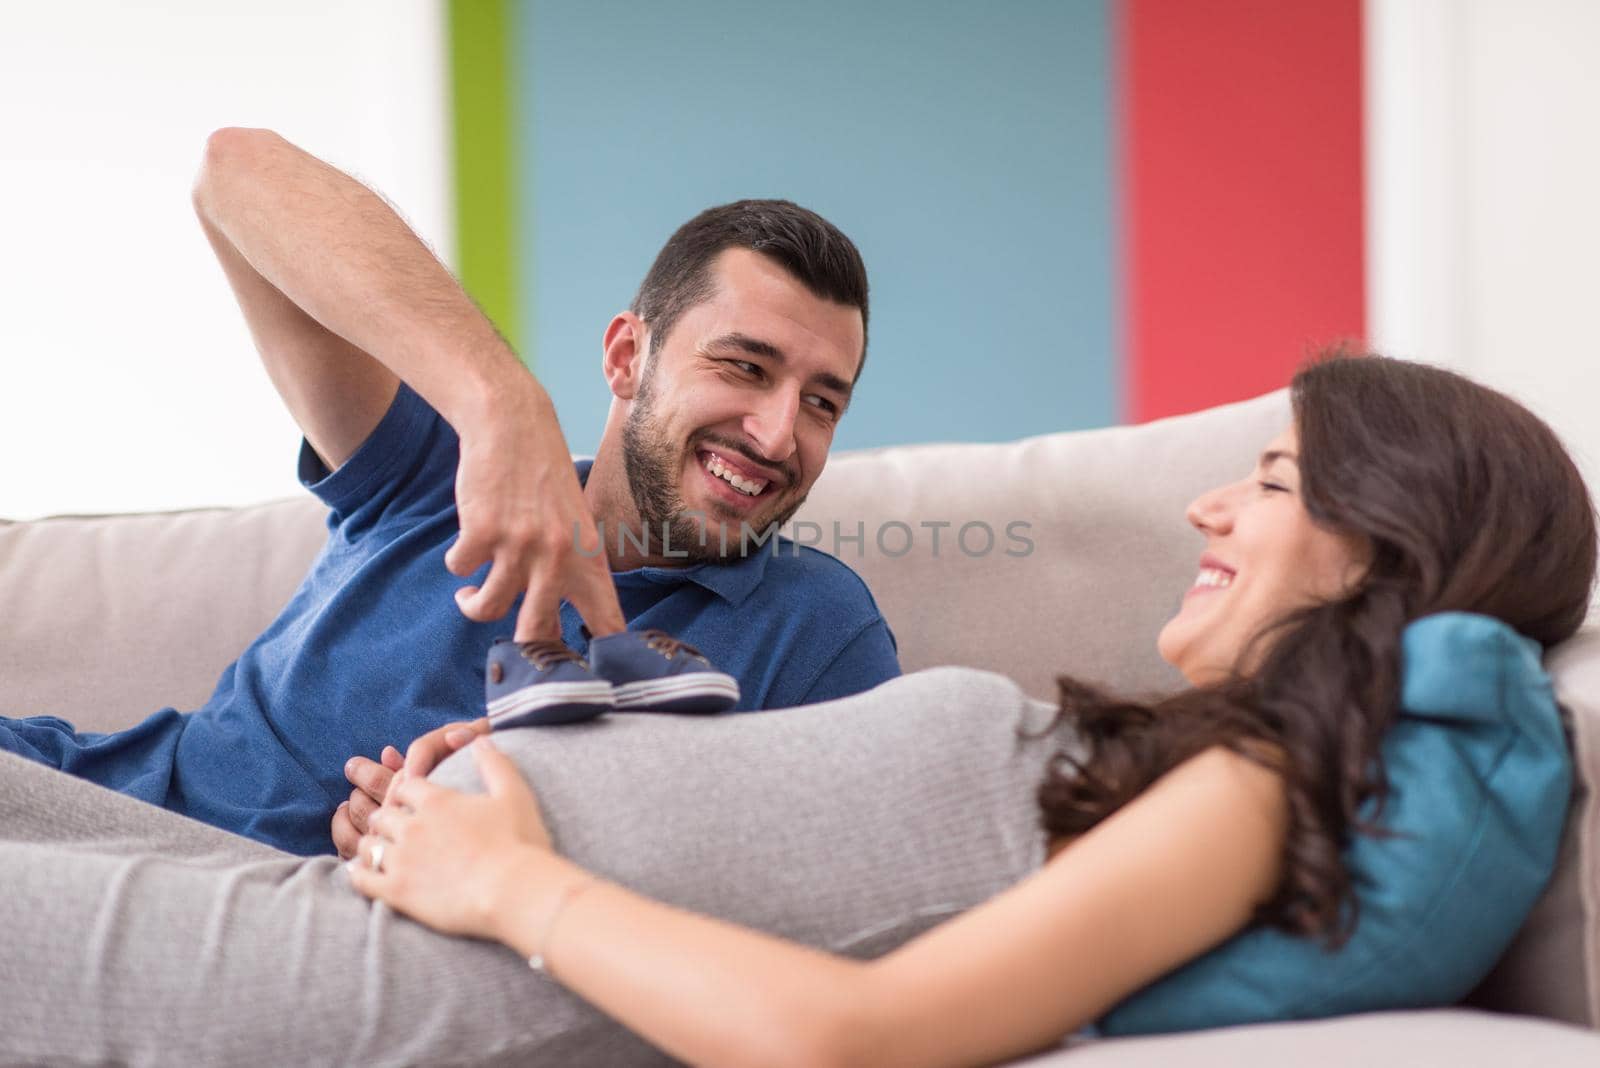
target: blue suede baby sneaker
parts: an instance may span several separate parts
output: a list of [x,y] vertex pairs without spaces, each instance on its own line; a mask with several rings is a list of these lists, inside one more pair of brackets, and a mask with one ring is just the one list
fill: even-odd
[[736,679],[715,669],[705,656],[692,647],[657,629],[625,631],[592,640],[588,652],[592,673],[613,685],[616,710],[709,714],[727,711],[737,704],[741,692]]
[[568,724],[593,719],[614,706],[612,683],[596,677],[584,659],[558,639],[518,643],[508,639],[496,639],[488,654],[485,679],[486,711],[494,730],[515,726]]

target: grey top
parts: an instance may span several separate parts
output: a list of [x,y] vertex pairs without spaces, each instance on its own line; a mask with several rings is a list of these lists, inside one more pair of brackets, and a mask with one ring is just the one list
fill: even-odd
[[[558,852],[602,875],[658,900],[857,956],[874,956],[1011,885],[1041,865],[1045,854],[1035,795],[1047,758],[1061,743],[1064,727],[1047,739],[1025,739],[1048,724],[1055,708],[1027,697],[1002,675],[942,667],[891,681],[857,697],[797,709],[704,719],[643,713],[616,714],[582,725],[496,733],[495,738],[533,784]],[[434,780],[463,789],[479,789],[470,754],[457,754],[437,770]]]
[[[500,946],[437,935],[355,895],[336,860],[290,856],[23,760],[0,753],[0,929],[7,931],[6,967],[0,967],[0,1059],[7,1063],[414,1064],[657,1065],[671,1060]],[[495,739],[533,783],[558,850],[598,873],[657,899],[856,957],[880,954],[1022,879],[1044,861],[1035,791],[1046,762],[1069,729],[1029,740],[1054,714],[999,675],[947,667],[906,676],[851,698],[792,710],[704,720],[635,712],[578,726],[498,732]],[[437,782],[477,789],[471,755],[457,754],[436,771]]]

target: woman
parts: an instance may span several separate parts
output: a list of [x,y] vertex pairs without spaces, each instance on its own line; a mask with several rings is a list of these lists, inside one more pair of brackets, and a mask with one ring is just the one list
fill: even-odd
[[1365,804],[1386,787],[1373,759],[1396,704],[1401,630],[1410,619],[1451,608],[1493,615],[1548,646],[1573,633],[1584,613],[1595,566],[1595,527],[1583,482],[1550,431],[1514,402],[1441,370],[1367,357],[1319,362],[1294,380],[1294,425],[1269,447],[1251,476],[1200,497],[1188,515],[1206,541],[1196,581],[1159,645],[1195,688],[1154,705],[1118,702],[1064,679],[1060,714],[991,674],[939,668],[797,714],[704,720],[622,715],[567,729],[510,731],[472,747],[488,793],[459,792],[473,777],[465,753],[395,787],[348,875],[359,890],[455,938],[443,938],[352,895],[336,861],[290,857],[18,760],[0,759],[0,809],[56,812],[48,842],[0,841],[0,919],[12,968],[0,969],[0,1047],[16,1061],[643,1064],[674,1057],[701,1064],[986,1064],[1053,1044],[1143,985],[1254,923],[1338,941],[1351,891],[1341,852]]
[[1593,513],[1579,473],[1547,428],[1513,401],[1444,371],[1372,357],[1330,359],[1307,368],[1293,382],[1294,425],[1269,444],[1251,476],[1198,498],[1187,518],[1207,539],[1196,580],[1158,645],[1195,688],[1152,706],[1114,701],[1073,680],[1061,680],[1062,708],[1087,748],[1056,761],[1039,794],[1050,859],[1011,889],[870,963],[847,959],[661,904],[589,872],[554,851],[534,790],[486,737],[472,746],[489,793],[474,797],[422,779],[401,780],[377,815],[350,874],[358,889],[443,932],[499,941],[662,1049],[692,1063],[982,1064],[1033,1051],[1090,1022],[1122,997],[1256,922],[1337,943],[1349,928],[1352,889],[1340,855],[1363,806],[1386,791],[1377,751],[1399,693],[1399,636],[1408,620],[1451,609],[1492,615],[1547,646],[1572,635],[1584,616],[1596,565]]

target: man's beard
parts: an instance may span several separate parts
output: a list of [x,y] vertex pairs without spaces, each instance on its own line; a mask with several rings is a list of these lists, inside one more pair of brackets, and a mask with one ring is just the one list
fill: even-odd
[[[629,531],[626,544],[636,544],[642,534],[648,553],[672,551],[673,557],[687,563],[715,562],[733,556],[744,556],[744,524],[716,514],[714,507],[702,516],[704,526],[694,518],[701,513],[688,514],[677,483],[682,469],[682,454],[675,448],[660,425],[655,408],[652,368],[647,369],[622,432],[623,460],[633,502],[643,531]],[[765,531],[776,531],[794,515],[804,501],[804,495],[751,531],[760,539]],[[608,532],[606,536],[615,545],[622,533]],[[709,530],[714,523],[722,524],[717,532]],[[738,530],[726,529],[738,523]]]

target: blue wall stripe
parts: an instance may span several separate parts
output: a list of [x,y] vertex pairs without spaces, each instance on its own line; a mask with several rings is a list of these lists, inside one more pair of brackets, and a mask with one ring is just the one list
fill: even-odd
[[517,23],[521,171],[536,194],[521,215],[522,296],[539,373],[555,399],[572,448],[585,451],[597,443],[609,400],[599,370],[601,333],[612,314],[626,305],[658,247],[676,226],[707,205],[747,196],[787,196],[831,218],[861,245],[873,284],[872,348],[857,399],[837,435],[838,448],[933,440],[992,440],[1114,422],[1119,415],[1109,1],[1014,0],[1004,4],[919,0],[819,0],[803,5],[754,5],[733,0],[641,4],[627,0],[541,0],[524,6]]

